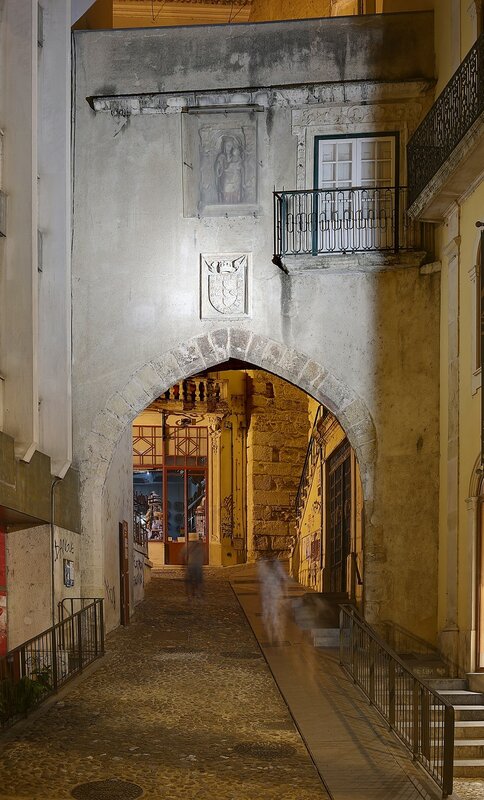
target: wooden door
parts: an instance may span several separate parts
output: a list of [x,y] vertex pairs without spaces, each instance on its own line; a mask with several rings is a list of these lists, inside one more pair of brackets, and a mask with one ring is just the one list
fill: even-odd
[[347,563],[351,545],[351,455],[349,443],[345,442],[328,460],[328,536],[327,549],[329,556],[330,578],[330,592],[347,592]]
[[129,530],[127,521],[124,521],[119,524],[119,543],[120,565],[120,621],[122,625],[128,625],[130,618],[130,594],[129,571]]

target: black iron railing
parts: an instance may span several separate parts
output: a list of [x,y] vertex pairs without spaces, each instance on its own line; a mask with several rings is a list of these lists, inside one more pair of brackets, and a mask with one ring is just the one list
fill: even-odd
[[407,152],[409,184],[409,202],[413,203],[418,196],[448,158],[464,136],[484,111],[484,35],[482,33],[439,96],[426,116],[409,141]]
[[85,604],[86,598],[73,598],[73,603],[78,600],[83,607],[79,610],[67,616],[69,609],[59,603],[60,622],[11,651],[0,660],[0,727],[7,727],[26,715],[93,661],[104,654],[104,633],[103,600],[96,598]]
[[297,492],[295,505],[296,511],[296,516],[299,518],[302,512],[312,472],[316,463],[319,452],[316,437],[318,423],[322,414],[324,414],[323,406],[319,406],[317,410],[308,446]]
[[433,229],[429,224],[413,221],[406,215],[407,201],[407,187],[353,187],[349,188],[286,191],[274,192],[274,262],[284,256],[306,254],[348,254],[361,252],[388,251],[397,253],[403,250],[423,250],[429,253],[433,250]]
[[340,606],[340,662],[353,680],[362,690],[393,731],[440,788],[444,797],[451,795],[453,786],[454,729],[454,707],[419,679],[357,613],[351,606]]

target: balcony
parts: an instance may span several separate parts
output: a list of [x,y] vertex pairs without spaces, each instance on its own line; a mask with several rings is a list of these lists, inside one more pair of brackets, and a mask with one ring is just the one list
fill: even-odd
[[484,160],[484,33],[476,42],[409,141],[407,156],[408,165],[410,213],[412,217],[441,222],[452,203],[462,197],[482,171]]
[[398,255],[403,252],[416,251],[424,258],[424,254],[431,255],[433,251],[433,226],[411,220],[407,215],[407,189],[403,187],[352,187],[345,188],[305,190],[274,192],[274,263],[284,269],[291,257],[367,254],[380,253]]

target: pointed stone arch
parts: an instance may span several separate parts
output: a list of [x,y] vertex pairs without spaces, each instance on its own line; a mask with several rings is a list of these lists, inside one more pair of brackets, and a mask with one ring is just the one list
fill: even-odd
[[138,414],[172,385],[201,371],[212,368],[233,358],[271,372],[305,391],[327,407],[339,420],[358,458],[365,502],[366,518],[370,519],[373,502],[373,485],[376,456],[376,437],[374,425],[366,405],[348,385],[306,355],[281,343],[245,329],[231,328],[220,328],[203,335],[196,336],[145,364],[133,373],[127,382],[109,398],[104,408],[97,413],[90,433],[87,437],[79,466],[81,477],[81,500],[84,560],[83,593],[99,591],[102,581],[98,565],[102,547],[102,494],[112,459],[122,435]]

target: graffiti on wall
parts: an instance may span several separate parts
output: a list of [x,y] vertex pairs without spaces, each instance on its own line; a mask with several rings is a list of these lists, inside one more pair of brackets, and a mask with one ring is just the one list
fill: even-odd
[[134,576],[133,580],[134,586],[144,586],[144,558],[135,557],[134,564]]
[[107,600],[111,605],[116,610],[116,592],[115,587],[110,585],[106,577],[104,579],[104,586]]
[[234,503],[233,495],[227,495],[222,502],[221,515],[221,529],[222,537],[227,538],[232,538],[233,534]]
[[70,541],[64,537],[57,540],[57,538],[54,542],[54,560],[56,563],[59,558],[74,554],[74,544]]

